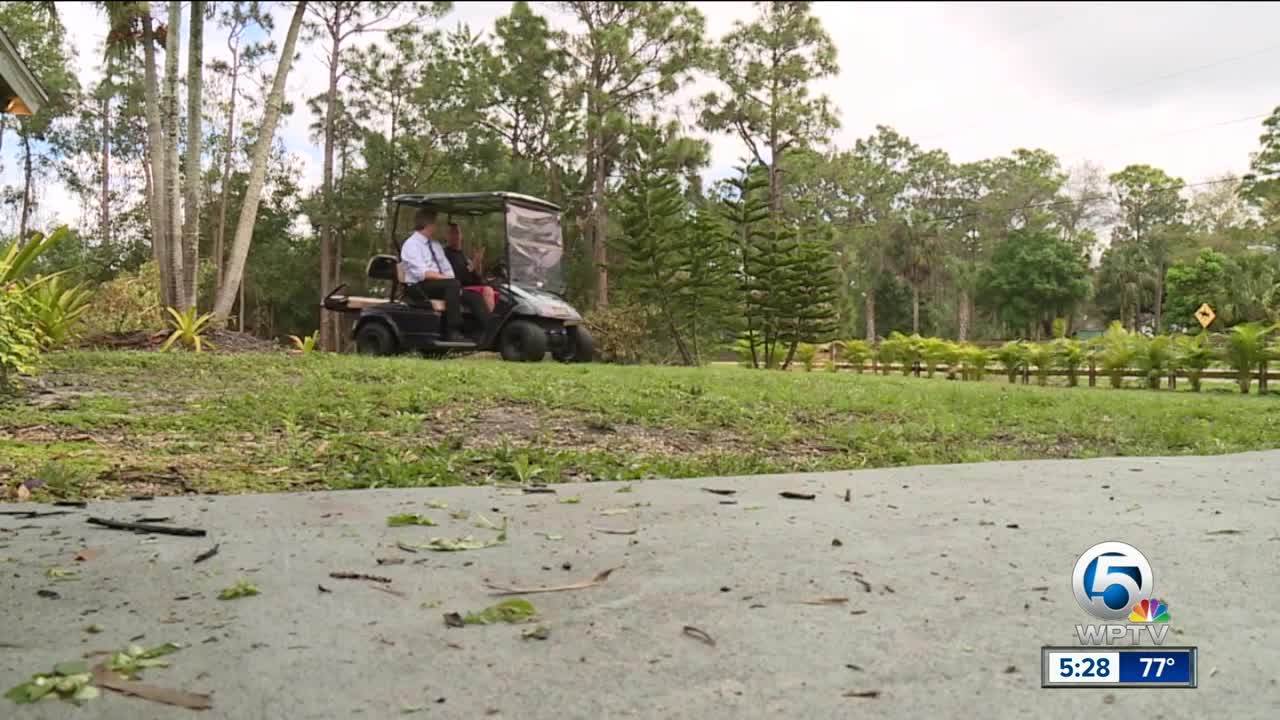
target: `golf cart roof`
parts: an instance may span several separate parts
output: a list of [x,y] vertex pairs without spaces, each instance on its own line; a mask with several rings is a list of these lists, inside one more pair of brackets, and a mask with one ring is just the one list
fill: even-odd
[[554,204],[538,198],[518,193],[500,192],[479,192],[477,193],[453,193],[405,194],[394,196],[393,201],[398,204],[416,207],[431,207],[446,213],[456,215],[479,215],[503,211],[508,203],[531,209],[556,213],[560,213],[561,208]]

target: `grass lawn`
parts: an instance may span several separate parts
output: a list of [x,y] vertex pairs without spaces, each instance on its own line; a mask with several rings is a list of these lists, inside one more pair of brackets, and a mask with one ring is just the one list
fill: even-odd
[[19,481],[40,481],[32,499],[96,497],[119,495],[361,488],[521,481],[624,480],[663,477],[865,468],[908,464],[1129,455],[1211,454],[1280,447],[1280,398],[1251,395],[1029,386],[836,373],[763,372],[730,367],[680,368],[511,364],[488,360],[371,359],[357,356],[260,354],[206,355],[116,351],[59,353],[47,357],[43,392],[0,402],[0,498],[12,495]]

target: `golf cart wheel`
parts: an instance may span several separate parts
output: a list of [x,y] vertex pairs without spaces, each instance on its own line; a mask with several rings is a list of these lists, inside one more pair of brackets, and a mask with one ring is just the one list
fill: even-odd
[[356,335],[356,346],[359,354],[379,356],[386,356],[394,354],[396,349],[396,341],[390,329],[381,322],[370,322],[361,326]]
[[564,347],[554,358],[561,362],[576,363],[587,363],[593,360],[593,340],[587,328],[581,325],[577,325],[566,328],[566,339]]
[[548,344],[545,330],[531,321],[518,319],[512,321],[503,331],[500,344],[500,350],[502,358],[507,361],[526,362],[540,362],[546,354]]

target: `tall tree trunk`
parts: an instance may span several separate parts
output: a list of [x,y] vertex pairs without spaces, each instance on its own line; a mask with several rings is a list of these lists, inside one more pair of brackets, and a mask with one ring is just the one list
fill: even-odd
[[912,293],[912,324],[913,334],[919,334],[919,317],[920,291],[919,286],[915,283],[911,283]]
[[215,298],[221,294],[225,278],[225,235],[228,205],[230,199],[232,162],[234,157],[235,137],[235,116],[240,58],[238,42],[232,52],[230,97],[228,111],[226,144],[220,182],[220,193],[217,228],[214,245],[215,271]]
[[593,261],[596,271],[595,306],[602,308],[608,306],[608,275],[606,238],[607,228],[607,209],[605,205],[606,170],[604,158],[604,144],[601,130],[597,128],[594,134],[596,159],[592,194],[593,216]]
[[199,234],[201,201],[202,80],[202,39],[205,1],[192,0],[190,11],[187,86],[188,93],[185,198],[182,243],[184,302],[186,307],[196,307],[198,303]]
[[165,240],[167,247],[166,252],[170,260],[169,292],[175,306],[181,311],[188,308],[185,290],[179,215],[181,200],[178,143],[180,131],[180,122],[178,96],[178,72],[180,49],[181,1],[174,0],[169,3],[169,10],[166,22],[166,38],[164,100],[165,114],[165,142],[162,151],[165,155],[165,178],[164,189],[166,196]]
[[307,5],[306,0],[300,0],[296,5],[277,67],[271,90],[268,97],[259,135],[254,144],[250,171],[227,267],[226,280],[215,301],[213,313],[216,324],[224,325],[241,288],[245,262],[248,254],[266,173],[267,162],[282,108],[286,80],[293,61],[298,37]]
[[149,2],[142,2],[140,10],[142,14],[142,41],[144,53],[144,100],[148,131],[147,151],[150,182],[148,200],[152,249],[160,274],[160,300],[166,306],[173,306],[175,302],[167,241],[168,195],[166,191],[165,149],[154,33]]
[[876,300],[874,287],[869,287],[865,294],[864,306],[865,334],[867,342],[874,343],[877,336],[876,327],[875,304]]
[[1154,334],[1160,334],[1162,326],[1162,307],[1164,294],[1165,274],[1166,273],[1164,263],[1159,262],[1156,269],[1157,273],[1155,288],[1155,321]]
[[33,207],[33,194],[32,189],[34,172],[32,158],[32,153],[29,133],[24,129],[21,135],[24,181],[18,240],[19,246],[25,245]]
[[101,173],[102,177],[100,219],[103,245],[110,246],[112,241],[110,203],[110,98],[105,96],[102,100],[102,135],[101,139],[102,147]]
[[963,342],[967,341],[968,333],[971,319],[970,296],[967,289],[962,289],[960,293],[958,323],[958,341]]
[[[332,224],[333,220],[334,146],[336,128],[337,92],[339,75],[338,66],[340,59],[340,36],[335,32],[331,32],[332,44],[329,59],[329,78],[324,125],[323,169],[322,182],[322,221],[320,229],[320,292],[321,298],[333,289],[330,285],[335,261],[333,254],[334,234]],[[335,351],[336,345],[330,313],[321,309],[318,344],[322,350]]]

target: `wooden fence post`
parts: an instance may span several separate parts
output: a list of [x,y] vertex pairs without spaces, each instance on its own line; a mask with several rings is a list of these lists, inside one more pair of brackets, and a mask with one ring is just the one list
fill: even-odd
[[1168,379],[1168,386],[1170,391],[1176,390],[1177,373],[1173,371],[1170,371]]
[[1089,364],[1088,381],[1088,386],[1092,388],[1092,387],[1096,387],[1096,364],[1092,360]]
[[1259,395],[1264,395],[1268,393],[1268,385],[1267,381],[1268,371],[1268,362],[1264,360],[1259,364],[1258,387]]

